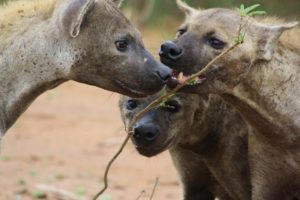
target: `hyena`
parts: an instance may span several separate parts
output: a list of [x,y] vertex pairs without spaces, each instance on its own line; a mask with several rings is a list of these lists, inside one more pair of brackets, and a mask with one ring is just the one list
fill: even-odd
[[139,31],[130,23],[117,7],[120,1],[115,0],[20,0],[11,2],[4,6],[0,7],[0,133],[4,134],[37,96],[49,89],[53,88],[66,81],[73,80],[130,96],[141,97],[152,94],[161,89],[170,76],[171,70],[154,59],[144,47]]
[[[135,125],[132,140],[140,154],[150,157],[158,154],[165,150],[169,149],[173,160],[182,182],[185,200],[197,200],[202,199],[208,200],[216,198],[222,199],[251,200],[251,190],[248,160],[248,138],[247,127],[238,113],[216,95],[209,95],[208,97],[190,94],[179,94],[167,101],[163,107],[159,107],[150,111],[141,118]],[[123,122],[127,127],[131,122],[133,116],[147,106],[147,105],[159,95],[154,95],[150,97],[142,99],[134,99],[124,96],[120,99],[119,105]]]
[[[213,65],[212,69],[206,75],[206,81],[200,85],[189,88],[189,92],[195,92],[199,94],[208,93],[218,94],[221,98],[237,109],[247,123],[250,130],[249,139],[249,155],[252,186],[252,196],[254,200],[265,200],[300,199],[300,103],[299,99],[300,95],[300,30],[296,26],[299,22],[288,22],[272,17],[255,18],[249,17],[246,22],[246,35],[244,43],[234,49]],[[160,51],[161,61],[177,71],[189,75],[201,69],[209,62],[232,44],[237,35],[238,28],[241,23],[240,13],[236,10],[218,8],[203,10],[192,8],[182,1],[177,0],[180,9],[186,13],[186,20],[179,29],[175,40],[164,43]]]

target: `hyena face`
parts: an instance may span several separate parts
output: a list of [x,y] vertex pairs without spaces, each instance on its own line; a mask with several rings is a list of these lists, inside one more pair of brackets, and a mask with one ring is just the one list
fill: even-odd
[[[237,38],[239,26],[241,23],[241,17],[238,11],[227,9],[217,9],[197,10],[190,7],[182,1],[177,0],[179,8],[185,12],[186,16],[186,20],[179,29],[175,40],[166,42],[162,44],[160,53],[161,61],[178,72],[182,72],[187,76],[200,70],[219,54],[234,43],[235,38]],[[250,18],[246,18],[243,22],[247,21],[244,31],[246,35],[244,43],[240,45],[213,65],[211,72],[207,74],[207,80],[214,80],[212,81],[205,81],[210,84],[205,84],[207,88],[214,89],[220,86],[219,82],[226,83],[228,87],[233,87],[246,77],[254,62],[267,61],[271,59],[274,49],[275,43],[283,31],[293,27],[298,23],[292,23],[273,25],[261,24]]]
[[139,97],[155,93],[160,90],[166,81],[170,76],[171,70],[162,64],[156,61],[144,47],[139,31],[133,26],[119,10],[115,2],[108,0],[72,0],[62,5],[58,12],[60,28],[65,34],[67,40],[74,52],[75,63],[70,70],[70,79],[89,84],[130,96]]
[[[192,128],[196,113],[201,112],[201,107],[199,107],[199,97],[196,95],[186,95],[180,94],[167,101],[165,106],[154,109],[145,114],[137,123],[134,127],[134,133],[131,139],[135,145],[140,154],[150,157],[155,155],[163,151],[184,140],[185,136]],[[121,97],[119,104],[122,120],[126,127],[128,127],[132,120],[133,116],[146,107],[153,100],[160,95],[157,94],[147,98],[141,99],[134,99],[125,96]]]

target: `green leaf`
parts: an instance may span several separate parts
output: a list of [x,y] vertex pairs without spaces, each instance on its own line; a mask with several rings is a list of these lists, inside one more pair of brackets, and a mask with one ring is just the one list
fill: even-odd
[[194,79],[187,81],[187,83],[185,84],[190,85],[196,85],[197,84],[197,80],[195,79]]
[[245,13],[247,14],[254,10],[260,6],[260,4],[255,4],[251,6],[250,6],[245,9]]
[[174,94],[171,95],[163,99],[162,100],[159,105],[161,107],[168,107],[168,105],[166,105],[166,102],[174,96],[176,95]]
[[161,100],[163,101],[158,105],[161,107],[165,107],[166,105],[166,101],[165,100]]
[[238,7],[237,9],[241,16],[244,16],[242,17],[246,16],[245,10],[244,9],[244,5],[242,4],[239,9]]
[[264,15],[267,13],[264,11],[254,11],[248,14],[250,16],[260,15]]
[[244,39],[246,34],[245,32],[239,32],[238,36],[236,37],[234,41],[236,44],[240,44],[244,43]]
[[241,4],[240,10],[245,10],[245,8],[244,4]]
[[245,33],[246,32],[240,32],[239,37],[239,42],[240,44],[244,43]]

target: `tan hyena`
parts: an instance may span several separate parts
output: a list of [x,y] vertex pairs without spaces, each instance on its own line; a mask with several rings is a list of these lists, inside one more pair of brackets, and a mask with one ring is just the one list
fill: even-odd
[[[166,107],[160,107],[151,111],[144,115],[137,123],[134,128],[134,133],[132,139],[137,149],[142,155],[149,156],[153,156],[167,149],[169,149],[176,168],[180,176],[183,187],[185,200],[210,200],[216,197],[222,199],[247,200],[251,200],[251,191],[248,161],[248,140],[247,127],[241,118],[239,114],[216,95],[204,96],[179,94],[166,102]],[[120,101],[120,108],[123,121],[126,127],[130,124],[133,116],[147,106],[157,95],[143,99],[134,99],[127,97],[122,97]]]
[[[297,22],[288,23],[279,19],[267,17],[263,18],[247,18],[245,42],[213,65],[213,70],[206,75],[207,80],[202,85],[191,88],[190,92],[205,93],[217,93],[227,102],[233,105],[241,114],[247,122],[251,131],[249,138],[249,154],[250,158],[253,200],[300,199],[300,89],[300,30],[296,28]],[[203,67],[217,55],[230,46],[236,36],[241,17],[238,11],[227,9],[219,9],[197,10],[178,0],[178,5],[186,14],[186,20],[179,30],[177,37],[174,41],[163,44],[160,54],[163,62],[173,68],[186,74],[194,73]]]
[[38,95],[68,80],[73,80],[135,97],[152,94],[160,90],[170,75],[170,69],[157,62],[144,47],[140,34],[131,24],[120,11],[115,3],[120,3],[120,0],[21,0],[11,2],[7,5],[0,7],[0,133],[4,134],[7,130]]

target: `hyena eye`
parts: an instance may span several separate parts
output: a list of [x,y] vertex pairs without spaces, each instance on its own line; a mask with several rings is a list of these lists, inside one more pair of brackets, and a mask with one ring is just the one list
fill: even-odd
[[224,48],[226,44],[226,43],[214,37],[210,37],[212,38],[208,38],[208,44],[213,48],[219,50]]
[[177,37],[179,37],[185,33],[187,32],[187,27],[183,27],[185,28],[180,28],[177,32]]
[[168,100],[170,101],[165,102],[165,106],[164,107],[166,110],[170,112],[175,113],[179,112],[181,107],[179,103],[177,101],[173,100]]
[[128,100],[126,106],[127,110],[134,110],[138,105],[137,101],[133,100]]
[[126,51],[128,47],[128,43],[127,40],[119,40],[115,42],[115,45],[118,51],[123,52],[125,52]]

